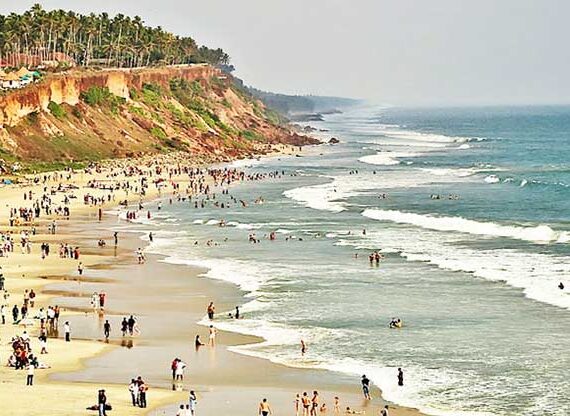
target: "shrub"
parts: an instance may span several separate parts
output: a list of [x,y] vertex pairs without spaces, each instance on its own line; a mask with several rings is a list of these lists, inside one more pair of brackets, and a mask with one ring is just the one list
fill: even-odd
[[98,106],[105,107],[111,110],[112,114],[117,114],[120,106],[125,103],[126,100],[111,93],[108,88],[99,87],[95,86],[96,87],[91,87],[86,91],[82,92],[80,96],[82,100],[91,106]]
[[66,117],[66,112],[64,108],[60,105],[52,101],[50,101],[48,105],[48,109],[51,113],[52,115],[58,119],[62,119]]
[[161,140],[163,140],[167,139],[167,136],[163,129],[157,126],[155,126],[151,128],[150,133],[155,137]]

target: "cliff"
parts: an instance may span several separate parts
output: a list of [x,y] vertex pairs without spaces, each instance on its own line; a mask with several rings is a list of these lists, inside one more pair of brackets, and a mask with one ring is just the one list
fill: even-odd
[[75,71],[47,76],[41,83],[0,96],[0,157],[6,160],[67,162],[131,156],[152,152],[163,152],[172,149],[188,151],[201,158],[209,160],[224,160],[240,156],[248,156],[269,151],[274,144],[281,143],[300,145],[315,143],[312,139],[298,135],[282,125],[279,117],[238,85],[227,75],[208,65],[194,65],[130,70]]

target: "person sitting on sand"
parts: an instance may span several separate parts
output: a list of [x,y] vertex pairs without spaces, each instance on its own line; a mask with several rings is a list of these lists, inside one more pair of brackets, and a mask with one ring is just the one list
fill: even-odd
[[349,407],[347,407],[345,411],[345,414],[365,414],[365,411],[360,411],[354,410]]
[[206,345],[200,340],[200,336],[198,333],[195,338],[195,346],[197,350],[200,347]]

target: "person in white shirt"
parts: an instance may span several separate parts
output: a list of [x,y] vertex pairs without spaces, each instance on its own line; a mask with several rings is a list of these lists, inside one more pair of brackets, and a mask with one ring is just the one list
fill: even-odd
[[183,380],[184,376],[184,370],[186,367],[186,363],[182,362],[184,361],[179,360],[178,362],[177,360],[175,371],[175,379],[178,380]]
[[68,321],[67,320],[64,324],[65,341],[68,342],[70,342],[70,325]]
[[139,387],[137,381],[134,379],[132,379],[130,385],[129,383],[128,389],[131,395],[132,403],[133,406],[137,407],[139,402],[138,397]]
[[29,365],[28,367],[27,374],[27,378],[26,385],[28,386],[32,386],[33,384],[33,380],[35,369],[36,368],[32,365]]
[[191,389],[189,396],[189,405],[187,405],[187,413],[189,410],[188,416],[194,416],[195,414],[197,402],[197,398],[195,392]]

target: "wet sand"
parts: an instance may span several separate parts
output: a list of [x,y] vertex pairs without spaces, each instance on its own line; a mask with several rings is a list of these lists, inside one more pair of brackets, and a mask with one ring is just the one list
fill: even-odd
[[[145,265],[135,264],[134,251],[143,243],[135,233],[121,233],[120,250],[112,268],[90,269],[84,274],[88,281],[80,283],[66,281],[48,285],[45,290],[71,294],[56,299],[58,303],[67,307],[89,309],[90,294],[103,290],[107,293],[105,316],[90,312],[69,317],[76,337],[103,343],[103,323],[106,318],[111,322],[112,332],[109,343],[118,347],[85,362],[86,368],[77,372],[52,375],[52,379],[67,382],[86,382],[100,384],[108,382],[129,384],[130,379],[140,375],[150,384],[149,401],[153,401],[152,389],[184,389],[182,401],[190,390],[195,390],[199,397],[201,414],[217,414],[229,411],[236,415],[248,415],[255,411],[259,400],[266,396],[279,413],[293,413],[294,394],[318,390],[324,402],[332,406],[334,396],[339,395],[343,409],[347,406],[374,414],[385,403],[379,398],[380,392],[373,389],[374,401],[368,402],[362,398],[359,379],[344,374],[321,370],[290,368],[261,359],[230,352],[227,347],[262,341],[253,337],[225,332],[218,333],[216,348],[205,346],[195,349],[194,336],[199,333],[203,342],[208,342],[208,329],[196,323],[204,317],[207,304],[214,300],[218,311],[231,311],[237,305],[244,303],[243,293],[229,283],[200,277],[205,270],[193,267],[164,263],[161,256],[149,255]],[[120,321],[132,313],[136,316],[142,333],[138,336],[122,338],[120,331]],[[172,385],[170,363],[176,356],[188,364],[183,384]],[[116,221],[108,221],[89,231],[99,235],[111,235],[109,229],[117,225]],[[175,414],[178,404],[173,404],[150,414]],[[418,414],[413,410],[398,408],[390,412],[396,415]],[[96,239],[80,242],[84,247]],[[88,252],[99,249],[93,246]],[[77,296],[79,289],[82,296]]]

